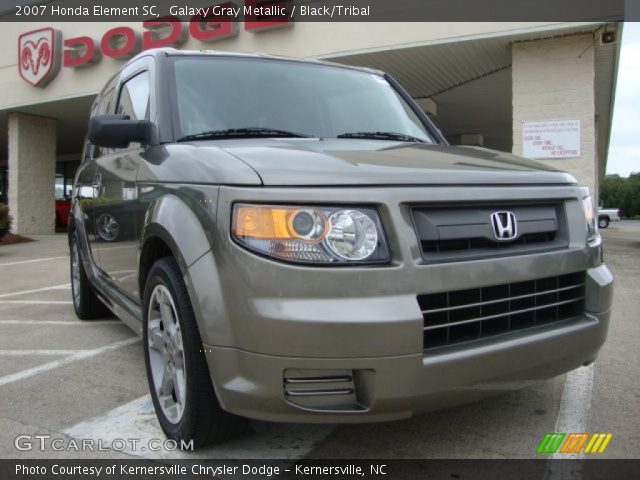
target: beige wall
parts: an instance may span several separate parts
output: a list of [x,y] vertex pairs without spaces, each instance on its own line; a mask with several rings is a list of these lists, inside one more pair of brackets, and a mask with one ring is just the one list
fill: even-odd
[[577,119],[581,121],[581,156],[576,158],[540,160],[541,162],[573,174],[582,185],[588,186],[595,195],[597,173],[594,90],[594,61],[593,36],[589,34],[515,44],[512,48],[513,66],[512,70],[513,108],[513,152],[522,155],[522,121]]
[[[506,32],[541,27],[550,23],[403,23],[401,29],[395,23],[322,23],[300,22],[285,28],[253,33],[244,31],[240,23],[238,36],[212,43],[203,43],[190,38],[181,48],[190,49],[215,49],[229,51],[257,52],[298,57],[325,57],[341,53],[380,49],[396,46],[451,40],[459,41],[463,38],[486,35],[496,32]],[[0,110],[7,108],[75,96],[97,93],[107,79],[124,62],[105,57],[96,65],[76,69],[62,67],[60,73],[43,89],[31,87],[19,77],[17,66],[17,42],[20,34],[32,30],[49,26],[41,23],[13,23],[5,22],[0,31],[0,38],[7,47],[0,50]],[[49,25],[63,32],[63,39],[87,35],[99,41],[103,34],[112,27],[127,25],[138,31],[143,31],[141,22],[112,24],[100,23],[66,22]]]

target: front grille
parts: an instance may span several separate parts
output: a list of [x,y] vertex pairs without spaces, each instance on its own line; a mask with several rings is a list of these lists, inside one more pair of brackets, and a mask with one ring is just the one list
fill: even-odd
[[422,241],[422,246],[423,252],[430,254],[435,254],[468,250],[485,251],[507,251],[516,247],[538,244],[546,244],[555,241],[556,232],[550,231],[522,235],[515,240],[507,243],[495,241],[480,237],[448,240]]
[[[414,206],[411,211],[414,224],[424,260],[430,263],[454,262],[496,257],[544,252],[568,247],[568,234],[562,201],[552,203],[522,203],[436,205]],[[515,238],[507,240],[497,238],[492,221],[492,213],[505,211],[513,213],[515,222]]]
[[428,349],[477,340],[502,334],[571,319],[584,313],[585,273],[579,272],[570,274],[528,281],[440,293],[419,295],[418,302],[424,318],[424,348]]

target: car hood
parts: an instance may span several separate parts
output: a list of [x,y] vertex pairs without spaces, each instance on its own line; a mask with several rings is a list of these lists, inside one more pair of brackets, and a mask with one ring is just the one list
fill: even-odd
[[514,184],[576,184],[575,178],[566,173],[555,170],[545,165],[510,154],[479,147],[434,145],[385,141],[348,139],[253,139],[192,142],[192,146],[203,148],[219,148],[250,166],[260,177],[265,186],[281,186],[382,185],[417,185]]

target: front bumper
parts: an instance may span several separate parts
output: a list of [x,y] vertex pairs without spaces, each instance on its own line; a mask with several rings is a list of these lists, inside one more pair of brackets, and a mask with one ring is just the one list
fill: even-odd
[[[606,265],[586,271],[587,314],[570,320],[437,350],[405,355],[361,357],[321,357],[314,351],[314,359],[307,356],[283,356],[253,353],[239,348],[205,345],[205,350],[217,395],[224,409],[239,415],[264,420],[291,422],[360,422],[383,421],[406,418],[418,413],[479,399],[507,390],[523,387],[540,380],[553,377],[593,361],[606,338],[611,308],[613,279]],[[338,395],[327,400],[327,394],[309,395],[302,399],[285,394],[287,372],[294,372],[298,377],[352,374],[354,394],[341,401]],[[393,297],[360,302],[358,309],[363,318],[379,319],[389,311],[396,311],[399,319],[397,330],[403,331],[402,315],[409,312],[409,300],[413,306],[416,298]],[[348,322],[339,327],[334,324],[330,336],[336,343],[349,342],[359,331],[376,330],[376,321],[355,323]],[[281,311],[282,320],[299,335],[327,339],[326,324],[306,321],[292,322],[286,311]],[[377,337],[379,344],[395,344],[402,337],[399,333],[397,338]]]
[[[393,255],[388,266],[329,268],[288,264],[251,253],[233,242],[229,230],[233,203],[299,204],[301,193],[297,188],[266,188],[220,187],[212,249],[190,265],[185,276],[217,395],[224,409],[242,416],[275,421],[323,422],[366,422],[405,418],[420,412],[473,400],[561,374],[594,360],[606,337],[612,300],[612,275],[601,261],[601,239],[587,242],[579,188],[551,186],[453,187],[375,188],[376,205]],[[430,265],[423,258],[410,213],[411,204],[496,202],[500,198],[516,202],[564,201],[569,245],[563,250]],[[417,296],[540,279],[585,271],[585,313],[559,322],[435,350],[423,350],[424,319]],[[362,204],[362,198],[371,198],[371,191],[360,188],[304,188],[304,199],[309,204]],[[291,396],[291,390],[311,390],[312,396]],[[331,388],[334,395],[315,395],[313,391]],[[314,384],[300,379],[323,380]]]

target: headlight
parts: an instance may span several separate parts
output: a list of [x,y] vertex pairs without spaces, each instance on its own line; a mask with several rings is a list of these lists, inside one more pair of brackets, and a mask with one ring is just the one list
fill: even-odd
[[328,264],[358,264],[387,263],[390,258],[385,236],[376,210],[371,208],[260,205],[250,204],[235,204],[233,210],[232,232],[235,239],[249,249],[282,260],[299,263]]
[[588,188],[584,187],[582,190],[583,193],[582,204],[586,222],[587,237],[588,241],[593,240],[596,236],[598,232],[597,225],[597,216],[595,213],[594,205]]

